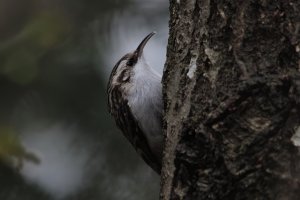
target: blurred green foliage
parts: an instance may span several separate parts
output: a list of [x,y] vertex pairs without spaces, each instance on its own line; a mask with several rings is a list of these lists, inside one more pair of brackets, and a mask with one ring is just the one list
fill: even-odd
[[30,161],[36,163],[34,164],[39,164],[40,162],[39,158],[35,155],[34,154],[27,151],[21,143],[20,139],[17,136],[13,128],[13,127],[5,125],[0,125],[0,161],[19,170],[23,167],[23,164],[24,160]]

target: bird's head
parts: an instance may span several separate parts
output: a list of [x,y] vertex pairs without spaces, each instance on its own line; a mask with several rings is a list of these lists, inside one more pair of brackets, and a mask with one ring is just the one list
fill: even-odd
[[120,59],[112,70],[110,78],[111,84],[117,84],[115,85],[121,84],[125,82],[129,82],[130,81],[130,77],[132,77],[133,69],[136,67],[143,67],[143,63],[142,66],[137,64],[143,61],[141,61],[143,56],[143,50],[145,46],[150,39],[157,32],[152,32],[145,37],[134,51],[125,55]]

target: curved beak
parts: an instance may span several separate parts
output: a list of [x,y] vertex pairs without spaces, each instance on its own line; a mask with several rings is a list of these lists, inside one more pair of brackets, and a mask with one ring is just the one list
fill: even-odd
[[140,58],[143,52],[143,50],[145,46],[152,36],[156,34],[156,32],[152,32],[146,36],[142,41],[137,48],[134,53],[136,54],[138,58]]

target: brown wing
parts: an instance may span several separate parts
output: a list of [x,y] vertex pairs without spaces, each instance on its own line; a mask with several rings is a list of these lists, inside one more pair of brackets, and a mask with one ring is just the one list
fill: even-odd
[[113,87],[115,88],[109,88],[108,91],[110,94],[109,105],[110,113],[115,119],[117,125],[122,131],[125,136],[133,146],[138,153],[149,166],[160,175],[161,167],[161,161],[157,160],[157,159],[151,150],[147,140],[132,113],[129,106],[127,101],[122,98],[121,93],[118,86]]

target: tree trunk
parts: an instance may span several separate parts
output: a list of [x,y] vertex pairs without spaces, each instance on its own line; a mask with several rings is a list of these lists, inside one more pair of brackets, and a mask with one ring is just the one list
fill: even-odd
[[162,175],[161,199],[213,200],[256,199],[285,200],[300,199],[300,158],[297,140],[292,140],[298,130],[300,136],[300,77],[299,73],[300,63],[300,0],[240,0],[236,1],[224,0],[170,0],[170,33],[163,82],[163,89],[165,105],[165,133],[166,137]]

